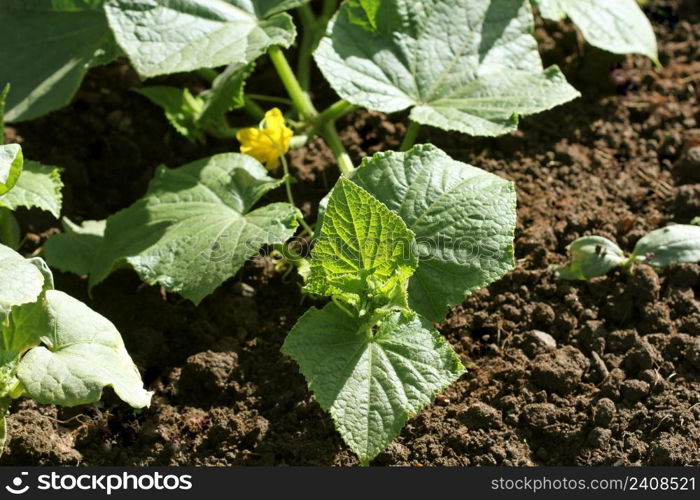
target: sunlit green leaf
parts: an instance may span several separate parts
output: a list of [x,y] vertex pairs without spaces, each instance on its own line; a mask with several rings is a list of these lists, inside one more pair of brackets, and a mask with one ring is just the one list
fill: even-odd
[[103,242],[95,258],[90,276],[90,287],[100,283],[114,268],[126,263],[133,267],[145,282],[160,285],[197,303],[227,279],[233,276],[245,262],[265,244],[282,243],[295,233],[299,211],[287,203],[274,203],[252,210],[254,204],[268,191],[278,186],[282,181],[269,177],[265,168],[250,156],[238,154],[221,154],[174,169],[159,167],[145,197],[126,209],[107,219]]
[[37,208],[50,212],[56,219],[60,216],[62,201],[62,190],[63,184],[60,177],[60,170],[56,167],[43,165],[33,161],[25,161],[23,170],[12,190],[5,194],[0,196],[0,207],[5,207],[15,211],[18,207]]
[[410,230],[416,234],[416,251],[419,258],[419,265],[409,284],[409,304],[417,312],[434,321],[442,321],[449,307],[462,302],[466,295],[495,281],[514,267],[513,244],[516,216],[516,197],[513,183],[475,167],[453,160],[441,150],[429,145],[420,145],[405,153],[388,152],[366,159],[351,179],[368,191],[401,217]]
[[6,120],[12,122],[28,120],[60,108],[68,104],[77,90],[84,76],[90,67],[105,64],[116,58],[120,51],[114,40],[102,7],[102,1],[81,0],[3,0],[0,9],[0,84],[11,83],[11,91],[7,100]]
[[367,192],[349,180],[341,178],[332,192],[324,218],[323,228],[312,252],[311,267],[306,289],[312,293],[339,296],[356,305],[365,300],[373,300],[383,296],[387,302],[394,293],[405,294],[408,279],[416,267],[417,261],[414,251],[414,235],[400,218]]
[[603,237],[597,236],[586,236],[576,240],[567,247],[570,257],[570,263],[557,270],[557,275],[563,279],[584,280],[604,275],[614,268],[624,264],[627,260],[622,250],[613,242]]
[[385,112],[394,112],[411,108],[410,118],[419,123],[476,135],[495,136],[517,129],[518,116],[536,113],[569,101],[579,95],[556,67],[543,69],[534,36],[531,8],[527,0],[434,0],[427,2],[408,0],[382,0],[374,12],[374,25],[357,23],[357,18],[368,17],[365,7],[356,1],[344,3],[329,27],[315,54],[316,61],[324,75],[342,98],[354,104]]
[[119,333],[112,323],[79,301],[61,292],[51,290],[46,292],[42,302],[46,315],[46,321],[39,335],[44,345],[31,349],[20,361],[17,373],[28,395],[40,403],[68,406],[90,403],[100,399],[104,386],[111,386],[119,397],[134,407],[138,408],[150,405],[151,393],[144,390],[140,375],[127,352]]
[[588,42],[597,47],[617,54],[636,53],[643,54],[655,61],[658,59],[657,41],[651,24],[641,9],[636,0],[535,0],[543,17],[557,21],[564,17],[569,17],[574,24],[580,29]]
[[284,343],[282,351],[296,361],[321,407],[330,413],[338,430],[347,444],[366,464],[379,453],[397,436],[409,417],[431,402],[437,393],[459,378],[464,369],[451,347],[435,331],[424,326],[415,315],[403,315],[399,312],[389,313],[376,323],[348,316],[332,302],[320,310],[312,307],[297,323]]
[[270,45],[290,46],[296,34],[291,16],[281,11],[304,2],[285,0],[266,0],[261,4],[247,0],[107,0],[105,8],[110,25],[120,46],[124,49],[139,74],[144,77],[222,66],[234,63],[250,63],[265,52]]

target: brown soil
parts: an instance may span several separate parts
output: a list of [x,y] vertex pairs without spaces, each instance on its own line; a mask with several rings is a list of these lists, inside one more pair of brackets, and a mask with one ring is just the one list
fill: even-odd
[[[678,265],[659,274],[641,265],[630,276],[619,272],[586,283],[558,281],[551,269],[565,260],[565,246],[581,235],[595,233],[614,238],[628,251],[647,230],[700,215],[700,134],[700,14],[696,0],[655,0],[646,7],[659,37],[663,68],[655,69],[645,58],[612,56],[583,45],[569,25],[538,26],[545,62],[559,64],[585,97],[553,111],[523,120],[520,131],[498,139],[480,139],[428,130],[421,136],[459,159],[517,181],[519,205],[515,271],[454,309],[440,327],[470,371],[406,426],[399,439],[373,462],[378,465],[487,465],[700,464],[700,265]],[[301,295],[299,278],[276,275],[269,259],[255,259],[197,308],[181,298],[141,284],[133,272],[117,272],[87,298],[84,279],[57,273],[57,286],[80,297],[116,323],[155,398],[150,409],[136,413],[108,393],[101,404],[66,409],[39,406],[29,401],[18,401],[9,420],[10,437],[1,464],[172,465],[357,465],[328,418],[309,394],[295,364],[278,352],[286,333],[310,303]],[[177,166],[200,157],[236,148],[234,144],[212,141],[203,146],[191,145],[172,130],[158,111],[129,89],[139,82],[124,62],[91,71],[74,103],[64,111],[5,130],[10,137],[22,141],[26,157],[65,167],[66,197],[65,214],[75,220],[104,217],[139,198],[158,163]],[[319,140],[292,154],[298,200],[312,219],[318,201],[338,177],[325,146]],[[340,124],[354,158],[396,147],[403,132],[402,117],[359,111]],[[57,224],[37,213],[20,213],[29,238],[24,250],[32,251]],[[258,78],[272,80],[270,69],[262,64]],[[196,87],[197,81],[168,79]],[[329,102],[334,98],[325,89],[319,93]]]

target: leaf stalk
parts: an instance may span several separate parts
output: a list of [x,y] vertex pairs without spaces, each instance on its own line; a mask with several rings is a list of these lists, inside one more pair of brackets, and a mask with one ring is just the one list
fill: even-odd
[[299,54],[297,64],[297,75],[301,87],[307,92],[310,85],[311,63],[311,58],[316,32],[318,29],[318,22],[309,4],[303,4],[297,11],[302,25],[303,31],[299,49]]
[[[279,46],[271,46],[268,50],[268,54],[283,83],[295,107],[303,119],[310,123],[315,123],[319,115],[308,95],[301,87],[283,52]],[[332,122],[327,122],[319,131],[335,156],[339,168],[344,175],[347,175],[353,171],[354,167],[350,158],[342,143]]]
[[414,145],[420,130],[420,124],[410,120],[409,125],[403,140],[400,146],[400,151],[404,152],[410,149]]
[[336,120],[357,109],[357,106],[350,103],[344,100],[339,100],[320,112],[316,120],[316,129],[328,122],[335,122]]
[[[296,207],[291,186],[291,179],[292,177],[289,171],[288,162],[283,154],[280,158],[283,167],[284,179],[285,188],[288,200],[291,205]],[[313,238],[314,234],[314,231],[304,219],[303,216],[299,216],[297,219],[300,225],[306,230],[309,235]]]

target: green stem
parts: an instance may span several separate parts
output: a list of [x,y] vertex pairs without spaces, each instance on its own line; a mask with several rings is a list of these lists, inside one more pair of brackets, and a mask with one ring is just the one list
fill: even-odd
[[303,32],[299,49],[299,54],[297,64],[297,74],[300,85],[307,92],[310,86],[311,62],[311,55],[313,51],[313,46],[315,34],[318,29],[316,18],[309,4],[305,4],[297,10],[301,21]]
[[327,26],[337,9],[338,0],[324,0],[320,16],[317,21],[317,27],[313,34],[311,46],[311,52],[315,51],[326,31]]
[[344,100],[339,100],[321,112],[316,119],[316,127],[319,127],[323,125],[327,122],[334,122],[341,117],[357,109],[357,106],[351,104]]
[[335,12],[337,8],[337,0],[324,0],[319,22],[319,27],[323,29],[321,36],[325,30],[326,25],[331,18]]
[[19,248],[21,244],[21,238],[20,229],[17,220],[12,212],[8,209],[4,207],[0,207],[0,243],[1,243],[15,250]]
[[291,262],[297,267],[306,260],[306,259],[293,249],[289,246],[284,244],[274,244],[273,247],[276,250],[286,259]]
[[[284,176],[284,181],[287,197],[289,202],[292,206],[296,207],[291,186],[291,180],[292,176],[290,174],[287,161],[283,154],[280,158],[282,163]],[[303,228],[307,231],[309,235],[313,238],[314,234],[313,230],[306,222],[302,216],[298,216],[298,221]]]
[[333,303],[337,306],[345,313],[350,317],[354,319],[355,318],[357,318],[357,314],[353,312],[350,308],[348,308],[346,304],[342,302],[343,301],[336,296],[332,296],[331,298]]
[[419,132],[420,128],[420,124],[410,120],[409,126],[407,130],[403,140],[400,146],[400,151],[406,151],[411,148],[414,144]]
[[293,105],[291,99],[284,97],[272,96],[261,94],[247,93],[246,96],[252,99],[257,101],[270,102],[288,105]]
[[265,110],[252,99],[246,95],[244,98],[244,104],[243,108],[245,112],[255,120],[260,121],[264,118],[265,114]]
[[[304,120],[311,123],[315,122],[318,116],[318,112],[311,101],[308,95],[302,90],[294,73],[289,65],[283,52],[278,46],[271,46],[268,50],[268,54],[297,110]],[[344,175],[349,175],[354,169],[352,162],[340,139],[336,130],[332,122],[328,122],[320,128],[321,134],[335,156],[339,168]]]
[[350,158],[342,143],[333,123],[328,121],[321,129],[321,132],[326,142],[333,153],[339,168],[343,175],[350,175],[354,171],[354,167]]
[[297,110],[303,119],[311,122],[318,114],[308,95],[304,91],[301,87],[293,71],[280,47],[272,45],[268,50],[268,54]]
[[197,70],[196,69],[196,74],[209,83],[212,83],[219,75],[219,73],[213,69],[209,68],[202,68]]
[[10,89],[10,85],[8,82],[0,92],[0,145],[4,145],[4,118],[5,104],[5,100]]
[[317,28],[317,22],[316,17],[313,11],[308,3],[303,5],[297,9],[303,28],[312,31]]

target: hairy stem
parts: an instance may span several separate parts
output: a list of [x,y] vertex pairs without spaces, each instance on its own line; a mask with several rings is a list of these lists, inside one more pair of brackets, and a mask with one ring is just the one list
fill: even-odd
[[218,72],[213,69],[209,68],[202,68],[197,70],[196,69],[196,74],[209,83],[213,82],[219,74]]
[[[303,91],[282,50],[277,46],[271,46],[268,50],[268,54],[297,110],[303,119],[310,123],[315,123],[318,117],[318,112],[311,101],[308,95]],[[344,175],[351,173],[354,169],[352,162],[340,139],[333,123],[327,122],[320,129],[321,134],[335,156],[339,168]]]
[[420,124],[410,120],[409,126],[407,130],[403,140],[400,146],[400,151],[406,151],[411,148],[414,144],[420,130]]
[[252,99],[247,94],[244,98],[243,110],[256,121],[259,121],[263,119],[265,115],[265,110]]
[[345,115],[357,109],[357,106],[351,104],[344,100],[339,100],[321,112],[316,119],[316,127],[320,127],[328,122],[333,122]]
[[282,81],[296,109],[304,120],[311,121],[316,117],[318,113],[315,108],[308,95],[304,92],[286,58],[279,46],[271,46],[268,50],[268,54]]
[[302,26],[303,31],[299,48],[299,54],[297,64],[297,75],[300,85],[304,91],[308,91],[310,86],[311,62],[311,57],[315,38],[318,27],[316,18],[309,4],[305,4],[297,9]]
[[321,129],[321,133],[324,139],[333,153],[339,168],[343,175],[350,175],[355,168],[349,156],[342,143],[333,123],[328,121]]
[[[284,180],[286,192],[288,200],[291,205],[296,207],[291,186],[291,174],[290,174],[287,161],[283,154],[280,158],[282,163],[284,175]],[[298,219],[299,224],[306,230],[308,234],[312,237],[314,236],[314,232],[312,228],[308,225],[301,215]]]

